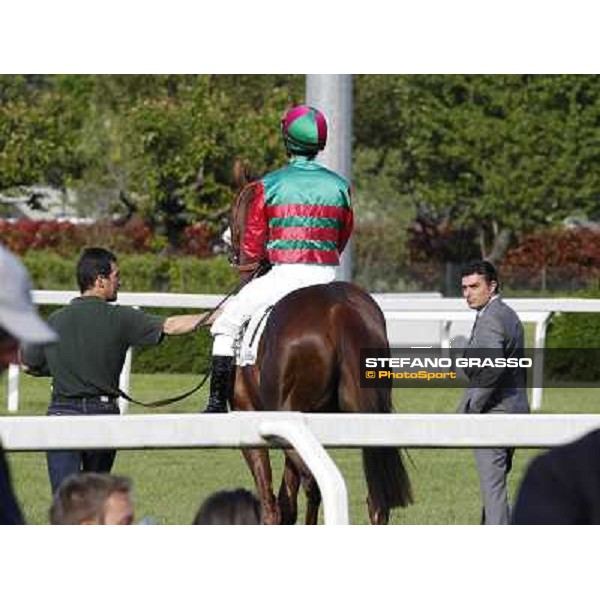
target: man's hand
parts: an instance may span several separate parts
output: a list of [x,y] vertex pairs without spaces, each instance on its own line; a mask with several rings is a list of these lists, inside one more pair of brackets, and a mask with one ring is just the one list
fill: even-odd
[[52,375],[47,369],[43,368],[37,368],[29,366],[25,364],[21,363],[20,367],[22,371],[28,375],[36,377],[48,377]]
[[179,315],[168,317],[163,324],[163,331],[165,335],[180,335],[194,332],[203,326],[207,326],[211,325],[216,317],[220,314],[221,310],[217,311],[208,318],[209,310],[199,314],[183,315]]

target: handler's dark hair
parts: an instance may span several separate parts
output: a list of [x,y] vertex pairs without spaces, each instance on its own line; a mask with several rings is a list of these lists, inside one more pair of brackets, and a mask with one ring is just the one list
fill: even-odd
[[462,268],[461,273],[461,278],[469,275],[476,274],[483,275],[488,285],[494,282],[496,283],[495,292],[497,294],[500,290],[500,283],[498,277],[498,273],[496,267],[489,261],[484,259],[482,260],[476,260],[472,261]]
[[51,525],[78,525],[85,521],[94,521],[98,524],[104,524],[105,512],[105,503],[112,494],[117,493],[129,494],[132,488],[131,482],[128,478],[105,473],[85,472],[69,476],[63,481],[56,493],[49,514]]
[[208,497],[201,506],[193,521],[193,525],[258,525],[262,523],[262,513],[260,503],[254,494],[242,488],[227,490],[217,492]]
[[81,293],[85,292],[93,287],[97,277],[100,275],[106,277],[110,275],[112,266],[111,263],[117,263],[117,258],[113,253],[103,248],[94,247],[92,248],[86,248],[81,255],[77,264],[77,282]]

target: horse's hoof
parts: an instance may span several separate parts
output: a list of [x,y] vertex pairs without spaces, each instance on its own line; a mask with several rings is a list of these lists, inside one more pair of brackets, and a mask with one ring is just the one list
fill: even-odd
[[266,525],[281,525],[281,517],[279,511],[275,510],[268,510],[270,511],[265,511],[263,519],[263,523]]

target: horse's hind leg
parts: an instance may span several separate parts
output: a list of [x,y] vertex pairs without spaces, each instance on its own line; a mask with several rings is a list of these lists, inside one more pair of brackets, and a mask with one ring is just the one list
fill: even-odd
[[289,459],[298,473],[306,496],[306,514],[305,523],[308,525],[316,525],[318,521],[319,508],[321,503],[322,496],[317,482],[312,473],[308,468],[297,452],[293,450],[286,450],[286,461]]
[[281,524],[295,524],[297,520],[297,501],[300,482],[300,478],[298,470],[292,460],[286,454],[284,469],[278,497],[278,501],[281,517]]
[[253,476],[262,507],[264,524],[279,524],[281,520],[278,504],[273,492],[272,485],[272,474],[268,450],[264,449],[253,449],[243,448],[242,452],[251,472]]
[[306,525],[316,525],[318,521],[319,508],[321,503],[322,496],[321,495],[320,489],[314,476],[310,472],[302,478],[302,482],[307,501],[306,514]]

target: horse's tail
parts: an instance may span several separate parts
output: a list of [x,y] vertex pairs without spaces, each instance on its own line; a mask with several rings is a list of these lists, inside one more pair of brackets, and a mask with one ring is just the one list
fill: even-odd
[[[384,354],[389,352],[385,323],[380,309],[370,297],[362,292],[353,298],[357,306],[347,301],[337,306],[336,311],[339,322],[337,330],[339,332],[338,347],[340,366],[339,397],[340,409],[344,412],[373,413],[388,414],[392,412],[391,386],[386,385],[376,388],[360,388],[360,347],[379,348]],[[368,488],[370,512],[375,514],[384,515],[385,522],[390,509],[396,507],[404,507],[412,503],[412,490],[408,474],[398,448],[390,447],[363,448],[363,468]]]
[[374,509],[383,513],[387,514],[391,508],[408,506],[413,500],[411,484],[399,450],[392,447],[376,447],[372,448],[364,448],[362,452],[363,456],[363,467],[367,484],[369,497]]
[[[411,483],[399,448],[393,447],[374,447],[363,449],[363,468],[366,480],[371,504],[375,510],[387,515],[391,508],[408,506],[413,500]],[[372,389],[362,389],[362,398],[366,405],[370,405],[371,411],[381,414],[389,414],[393,413],[392,402],[392,391],[390,387],[383,387]]]

